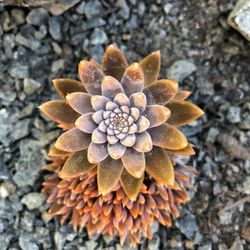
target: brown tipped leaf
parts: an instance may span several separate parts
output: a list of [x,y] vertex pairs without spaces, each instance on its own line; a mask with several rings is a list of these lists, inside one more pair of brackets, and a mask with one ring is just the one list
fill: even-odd
[[205,113],[200,109],[200,108],[193,104],[189,102],[183,101],[172,101],[165,106],[171,110],[171,115],[169,119],[168,118],[168,123],[175,126],[181,126],[189,123],[195,120],[199,117]]
[[171,160],[167,153],[161,148],[157,147],[154,147],[152,151],[148,153],[145,154],[146,164],[146,172],[155,179],[157,183],[162,184],[169,185],[173,185],[174,183],[174,168]]
[[84,60],[83,60],[79,63],[78,70],[81,81],[88,92],[88,93],[93,94],[101,94],[101,81],[103,80],[104,76],[104,75],[100,67],[95,64],[95,63]]
[[159,75],[160,69],[161,60],[160,59],[160,51],[156,51],[149,55],[140,62],[140,64],[143,70],[144,74],[144,82],[145,86],[146,86],[152,83],[157,80]]
[[138,63],[134,63],[128,67],[125,72],[123,76],[121,81],[121,85],[123,86],[125,92],[128,97],[132,94],[137,92],[141,92],[144,86],[144,78],[143,71],[141,67]]
[[166,149],[167,153],[171,155],[195,155],[195,152],[191,144],[189,143],[185,148],[177,150],[172,150]]
[[136,178],[140,178],[143,176],[145,168],[145,160],[144,153],[138,152],[135,150],[131,148],[127,148],[125,153],[122,157],[122,161],[124,166],[129,173]]
[[75,121],[79,116],[79,114],[74,111],[64,100],[56,100],[54,101],[49,101],[43,104],[39,107],[42,112],[49,118],[54,121],[60,123],[64,123],[68,125],[72,125],[73,126]]
[[73,178],[86,173],[97,165],[89,163],[88,159],[87,158],[87,152],[86,150],[82,150],[84,151],[77,152],[70,155],[70,156],[66,161],[60,173],[59,174],[62,179]]
[[135,201],[140,191],[141,187],[143,183],[144,176],[143,176],[140,178],[136,178],[129,174],[129,172],[125,169],[124,168],[122,174],[120,178],[121,184],[124,190],[124,191],[129,198],[133,201]]
[[105,195],[111,192],[119,180],[120,177],[123,169],[123,166],[121,160],[114,160],[109,157],[103,161],[99,163],[99,165],[97,169],[97,174],[98,190],[100,194]]
[[77,112],[81,114],[90,113],[88,112],[92,112],[95,110],[92,108],[91,101],[91,95],[87,93],[75,92],[76,93],[72,93],[66,96],[66,99],[68,103],[71,107],[73,109]]
[[55,146],[57,149],[69,152],[75,152],[80,151],[87,148],[89,145],[91,140],[90,137],[91,137],[90,134],[87,134],[83,132],[76,128],[72,129],[71,129],[66,132],[63,133],[57,140],[55,144]]
[[161,104],[163,105],[170,101],[170,100],[174,98],[178,91],[178,84],[176,81],[172,80],[158,80],[149,86],[144,89],[144,92],[147,98],[147,103],[150,104]]
[[176,95],[173,100],[178,101],[182,101],[186,99],[190,96],[192,92],[191,91],[183,90],[178,90],[177,94]]
[[125,57],[121,50],[116,47],[117,46],[111,45],[106,49],[104,56],[103,57],[102,64],[103,70],[105,75],[108,75],[113,77],[120,81],[128,65]]
[[167,121],[170,116],[171,113],[169,109],[163,106],[159,105],[148,105],[145,110],[143,115],[149,120],[150,124],[150,128],[159,126],[160,125]]
[[149,134],[150,134],[152,139],[153,145],[173,150],[178,150],[184,148],[188,145],[188,142],[186,138],[183,134],[183,133],[173,126],[165,123],[159,126],[148,130]]
[[65,98],[67,94],[69,94],[73,92],[86,92],[86,90],[81,82],[78,81],[73,79],[61,78],[63,79],[56,79],[52,80],[53,83],[59,95],[63,98]]
[[64,151],[63,151],[56,148],[54,144],[50,147],[49,151],[48,156],[54,157],[52,156],[59,157],[65,157],[70,155],[72,153]]

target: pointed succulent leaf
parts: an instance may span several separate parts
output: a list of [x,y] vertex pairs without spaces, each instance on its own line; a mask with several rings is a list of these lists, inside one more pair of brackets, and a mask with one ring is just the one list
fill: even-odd
[[105,75],[108,75],[113,77],[120,81],[128,65],[125,57],[121,50],[116,47],[117,46],[111,45],[106,49],[104,56],[103,57],[102,64],[103,70]]
[[139,63],[134,63],[128,67],[125,72],[122,78],[121,83],[124,89],[124,91],[128,97],[132,94],[137,92],[141,92],[143,90],[144,84],[144,78],[143,71]]
[[91,97],[91,104],[93,108],[95,111],[104,110],[107,103],[107,102],[111,101],[108,98],[100,95],[95,95]]
[[65,132],[61,135],[60,135],[55,144],[55,147],[60,150],[68,152],[75,152],[80,151],[87,148],[89,146],[91,139],[90,134],[85,133],[76,128],[74,128]]
[[83,60],[79,63],[78,70],[81,81],[88,92],[88,93],[97,95],[100,94],[101,94],[101,81],[102,81],[104,77],[104,73],[103,73],[101,68],[97,65],[95,63],[84,60]]
[[134,149],[139,152],[148,152],[152,150],[153,144],[152,146],[152,141],[150,135],[145,130],[145,132],[137,134],[136,137],[136,141],[134,145],[133,146]]
[[169,119],[168,118],[168,123],[175,126],[181,126],[189,123],[195,120],[199,117],[205,113],[197,106],[189,102],[183,101],[172,101],[165,106],[170,109],[171,113],[171,115]]
[[144,89],[144,92],[147,98],[147,103],[150,104],[161,104],[163,105],[170,101],[170,100],[174,98],[178,91],[178,84],[176,81],[172,80],[158,80]]
[[148,105],[146,108],[146,109],[143,114],[149,121],[150,123],[150,128],[159,126],[160,125],[166,122],[170,116],[171,113],[169,109],[163,106],[159,105]]
[[99,165],[97,169],[97,176],[98,190],[100,194],[105,195],[106,195],[111,192],[119,180],[120,177],[123,169],[123,166],[121,160],[113,160],[112,158],[108,157],[108,158],[99,163]]
[[159,75],[160,69],[161,60],[160,59],[160,51],[155,51],[157,52],[154,52],[149,55],[140,62],[140,64],[143,70],[144,74],[144,82],[145,86],[146,86],[152,83],[157,80]]
[[190,143],[185,147],[185,148],[177,150],[172,150],[166,149],[166,152],[171,155],[195,155],[195,151]]
[[73,79],[62,78],[60,79],[56,79],[52,80],[53,84],[54,84],[55,88],[60,96],[63,98],[65,98],[67,94],[69,94],[73,92],[86,92],[86,90],[81,82],[78,81]]
[[122,161],[124,165],[124,166],[129,173],[136,178],[140,178],[143,176],[145,168],[145,160],[144,153],[138,152],[135,150],[131,148],[127,148],[125,153],[122,157]]
[[120,178],[121,184],[124,190],[124,191],[129,198],[133,201],[135,201],[141,189],[141,187],[143,183],[144,176],[143,176],[140,178],[136,178],[129,174],[129,172],[125,169],[124,168],[122,174]]
[[174,183],[174,168],[171,160],[167,153],[163,149],[158,147],[154,147],[152,151],[148,153],[145,154],[146,164],[146,172],[155,179],[157,183],[167,185],[173,185]]
[[59,174],[60,178],[65,179],[69,178],[73,178],[86,173],[97,165],[93,164],[92,164],[88,162],[87,155],[87,150],[84,150],[82,151],[71,154],[69,158],[65,162],[63,167]]
[[105,76],[101,84],[102,95],[112,100],[113,100],[115,96],[119,93],[124,93],[124,91],[121,85],[114,77],[110,76]]
[[108,155],[107,145],[106,143],[102,144],[98,144],[91,142],[88,149],[88,161],[91,163],[98,163],[104,160]]
[[74,111],[64,100],[56,100],[54,101],[49,101],[43,104],[39,107],[42,112],[50,119],[59,123],[64,123],[68,125],[73,125],[75,121],[79,116],[79,114]]
[[65,157],[70,155],[72,153],[64,151],[63,151],[56,148],[54,144],[50,147],[49,151],[48,156],[53,157]]
[[131,95],[129,99],[131,103],[131,106],[134,107],[138,108],[142,113],[145,109],[147,104],[146,95],[141,92],[137,92],[139,93],[135,93]]
[[97,128],[97,124],[93,121],[92,117],[93,113],[90,112],[80,116],[75,122],[75,126],[82,131],[87,133],[91,133]]
[[159,126],[148,130],[148,132],[151,136],[152,141],[155,146],[161,147],[173,150],[178,150],[184,148],[188,145],[188,142],[186,138],[181,131],[173,126],[165,123]]
[[182,101],[186,99],[190,96],[192,92],[191,91],[183,90],[178,90],[177,94],[176,95],[173,99],[173,100],[178,101]]
[[94,111],[91,104],[91,95],[87,93],[77,92],[73,93],[72,93],[66,96],[66,99],[68,103],[71,107],[73,109],[77,112],[81,114],[89,113]]
[[116,159],[120,159],[124,154],[126,150],[126,147],[120,143],[118,142],[114,144],[108,144],[108,151],[111,157],[116,160]]

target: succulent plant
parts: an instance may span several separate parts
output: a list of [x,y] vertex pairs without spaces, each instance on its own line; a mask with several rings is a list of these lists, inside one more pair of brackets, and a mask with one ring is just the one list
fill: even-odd
[[[204,112],[195,105],[185,100],[192,92],[179,90],[177,81],[171,80],[158,80],[160,68],[160,51],[154,52],[138,63],[128,64],[122,52],[115,45],[110,45],[105,52],[101,66],[96,61],[81,61],[78,68],[80,81],[69,79],[57,79],[53,81],[55,88],[63,99],[46,102],[40,106],[41,111],[65,130],[59,137],[49,151],[49,156],[53,158],[53,163],[46,168],[55,172],[44,184],[43,191],[49,193],[48,202],[54,203],[49,212],[50,216],[61,215],[61,222],[70,217],[75,230],[87,225],[89,233],[95,231],[119,236],[122,242],[128,237],[133,245],[138,243],[141,236],[151,237],[150,227],[155,219],[164,225],[171,225],[170,215],[179,216],[177,207],[188,199],[186,188],[191,186],[189,182],[188,174],[193,171],[176,158],[181,155],[191,155],[195,154],[193,147],[178,127],[189,123],[201,116]],[[121,215],[123,219],[119,222]]]

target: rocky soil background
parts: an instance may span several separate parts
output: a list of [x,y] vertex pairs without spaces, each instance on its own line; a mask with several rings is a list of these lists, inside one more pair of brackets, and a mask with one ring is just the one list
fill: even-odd
[[[28,1],[3,1],[0,13],[0,249],[19,250],[57,249],[80,250],[108,249],[112,250],[131,249],[127,246],[121,246],[117,240],[97,235],[88,237],[85,231],[78,234],[73,232],[69,225],[60,226],[57,220],[46,221],[45,213],[48,207],[45,201],[46,197],[40,193],[41,184],[45,174],[40,170],[48,159],[46,153],[49,145],[60,132],[55,125],[40,114],[37,108],[40,104],[57,96],[50,80],[60,77],[77,78],[77,65],[80,59],[93,57],[99,61],[107,45],[114,42],[125,52],[130,62],[139,60],[154,50],[161,49],[162,61],[161,76],[178,79],[182,88],[193,91],[192,100],[205,110],[206,116],[183,129],[197,149],[197,155],[190,160],[190,164],[196,167],[199,173],[193,181],[198,192],[191,194],[192,199],[184,208],[181,217],[174,221],[174,228],[168,229],[155,225],[154,229],[155,233],[152,241],[143,240],[138,249],[160,249],[237,250],[250,249],[250,159],[249,155],[250,137],[250,73],[249,42],[235,30],[228,26],[227,19],[236,2],[235,0],[202,0],[170,0],[160,1],[123,0],[83,1],[62,1],[58,4],[49,4],[39,7],[3,6],[9,3],[27,4]],[[35,6],[47,1],[32,1]]]

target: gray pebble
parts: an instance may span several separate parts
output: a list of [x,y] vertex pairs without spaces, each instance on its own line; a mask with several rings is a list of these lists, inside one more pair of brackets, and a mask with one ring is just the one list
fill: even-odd
[[21,120],[14,124],[11,135],[12,140],[15,141],[19,140],[19,139],[23,138],[29,134],[29,128],[31,120],[26,118],[26,119]]
[[29,76],[29,67],[27,65],[15,64],[12,67],[11,65],[10,71],[10,75],[14,78],[20,78],[18,79],[28,78]]
[[227,113],[226,117],[229,122],[233,124],[235,123],[239,123],[241,120],[241,111],[240,107],[234,106],[230,106],[227,112]]
[[27,95],[31,95],[35,93],[41,86],[41,83],[30,78],[25,78],[24,81],[24,91]]
[[93,45],[102,44],[106,43],[108,38],[107,37],[106,33],[101,29],[99,28],[95,28],[92,34],[91,35],[91,42]]
[[24,233],[20,235],[19,240],[19,244],[22,250],[39,250],[39,249],[38,245],[34,243],[32,238],[29,234]]
[[193,73],[196,69],[196,67],[194,63],[189,60],[178,60],[173,63],[168,70],[167,74],[167,78],[169,79],[173,79],[179,82],[182,82],[184,79],[185,78]]
[[54,73],[57,73],[59,70],[63,69],[65,63],[64,59],[60,59],[58,60],[53,62],[51,67],[51,71]]
[[95,17],[99,15],[103,12],[103,8],[100,2],[101,1],[95,0],[93,1],[88,1],[85,7],[85,15],[86,15],[88,19]]
[[61,18],[59,17],[53,17],[49,18],[49,32],[52,38],[57,41],[61,41],[62,39],[61,22]]
[[185,235],[189,240],[193,239],[195,232],[199,231],[199,229],[195,219],[195,216],[189,212],[176,221],[176,227],[180,229],[181,233]]
[[43,24],[47,21],[48,17],[49,17],[48,12],[46,9],[40,8],[35,8],[37,9],[32,9],[29,13],[26,18],[27,22],[28,23],[30,24],[39,26]]
[[8,234],[0,234],[0,249],[3,250],[7,250],[10,242],[13,237],[12,235]]
[[44,202],[46,198],[46,195],[42,193],[32,192],[34,193],[29,193],[24,196],[21,201],[21,203],[25,204],[28,208],[30,210],[32,210],[40,207]]

